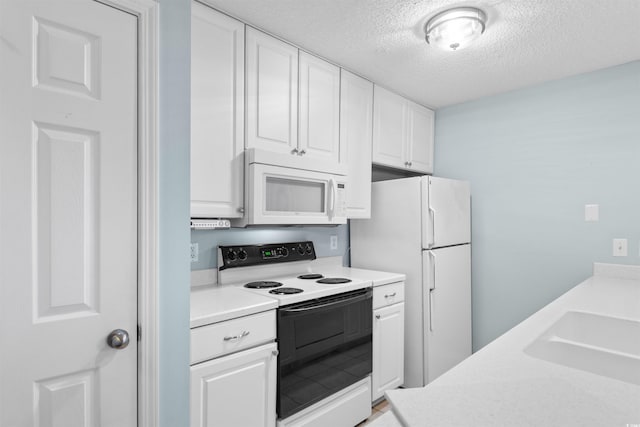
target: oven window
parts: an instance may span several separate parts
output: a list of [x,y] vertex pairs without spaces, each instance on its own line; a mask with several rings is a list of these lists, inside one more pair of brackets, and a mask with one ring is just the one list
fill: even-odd
[[278,383],[278,418],[285,418],[327,397],[364,378],[372,372],[372,303],[370,290],[363,291],[355,298],[345,298],[345,302],[335,298],[329,302],[317,300],[318,308],[310,307],[288,313],[285,306],[279,310],[278,319],[279,362]]
[[319,182],[307,181],[267,176],[266,179],[265,189],[266,211],[271,212],[298,212],[321,213],[325,213],[325,182]]

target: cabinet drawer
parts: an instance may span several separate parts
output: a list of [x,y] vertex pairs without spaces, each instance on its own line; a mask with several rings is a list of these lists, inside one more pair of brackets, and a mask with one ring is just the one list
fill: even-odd
[[191,334],[191,348],[190,363],[194,364],[223,355],[275,340],[276,334],[276,322],[275,309],[269,311],[192,329]]
[[404,301],[404,282],[399,282],[376,287],[373,288],[373,309],[390,305],[400,302]]

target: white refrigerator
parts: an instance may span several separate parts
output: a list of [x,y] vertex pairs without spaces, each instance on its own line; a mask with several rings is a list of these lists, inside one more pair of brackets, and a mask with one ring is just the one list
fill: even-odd
[[371,219],[350,221],[351,255],[351,266],[406,274],[405,294],[405,387],[419,387],[427,384],[471,354],[471,278],[470,187],[468,182],[428,176],[420,176],[372,183]]

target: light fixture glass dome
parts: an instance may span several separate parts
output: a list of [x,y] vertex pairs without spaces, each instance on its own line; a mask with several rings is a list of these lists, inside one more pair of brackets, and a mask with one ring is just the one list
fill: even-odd
[[482,10],[476,8],[466,7],[448,9],[432,17],[425,26],[426,41],[430,44],[434,45],[446,50],[459,50],[465,48],[485,30],[486,16]]

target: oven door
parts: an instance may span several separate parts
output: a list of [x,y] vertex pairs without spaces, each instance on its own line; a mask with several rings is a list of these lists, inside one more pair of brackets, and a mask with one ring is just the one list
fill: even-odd
[[372,366],[372,289],[368,288],[281,307],[278,311],[278,339],[279,345],[277,410],[279,418],[285,418],[353,384],[371,374]]
[[248,203],[247,220],[248,224],[343,224],[347,222],[344,210],[346,185],[345,178],[341,176],[318,172],[264,164],[255,163],[249,164],[248,183]]

